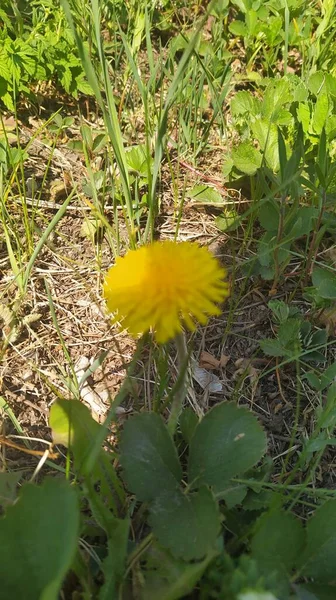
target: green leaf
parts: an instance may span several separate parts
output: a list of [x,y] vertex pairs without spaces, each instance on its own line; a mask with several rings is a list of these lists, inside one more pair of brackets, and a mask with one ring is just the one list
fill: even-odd
[[300,341],[300,335],[302,323],[302,319],[298,318],[290,318],[284,322],[280,324],[278,331],[278,338],[283,347],[286,348],[291,349],[295,352]]
[[153,533],[164,547],[170,550],[175,557],[180,557],[187,561],[202,558],[213,549],[220,530],[220,515],[218,505],[209,489],[203,485],[198,491],[191,494],[185,494],[179,489],[172,491],[165,491],[155,498],[150,507],[150,514],[149,523],[153,529]]
[[[242,503],[242,502],[246,496],[248,489],[246,485],[242,484],[230,484],[226,490],[221,492],[221,497],[225,502],[227,508],[230,509]],[[245,502],[244,507],[245,509]]]
[[276,122],[278,114],[284,104],[292,102],[292,94],[290,90],[289,82],[285,79],[280,79],[278,80],[271,80],[265,91],[262,107],[263,116],[266,121]]
[[248,142],[242,142],[237,148],[232,150],[232,159],[235,167],[244,173],[251,175],[255,174],[258,168],[260,168],[262,160],[262,157],[259,151]]
[[313,584],[308,584],[304,585],[294,586],[295,591],[297,595],[298,600],[335,600],[336,596],[336,586],[324,586]]
[[248,32],[246,25],[242,21],[236,20],[229,24],[229,30],[233,35],[242,37],[247,36]]
[[307,102],[300,102],[297,108],[297,115],[298,121],[302,124],[303,132],[307,134],[309,129],[310,121],[310,108]]
[[250,115],[258,114],[258,104],[256,100],[252,94],[246,91],[238,91],[234,96],[231,101],[231,111],[233,116],[241,115],[247,113]]
[[23,486],[18,502],[7,509],[5,516],[0,521],[0,564],[1,598],[24,598],[28,600],[57,600],[63,580],[73,561],[76,551],[79,532],[79,505],[75,489],[64,479],[44,479],[42,486],[27,484]]
[[5,507],[11,504],[15,501],[17,494],[17,485],[19,481],[22,476],[22,471],[15,471],[11,472],[0,472],[0,506]]
[[284,301],[276,299],[275,299],[268,301],[268,306],[272,312],[276,320],[280,323],[284,322],[288,319],[290,310],[289,311],[289,306]]
[[271,200],[261,203],[258,215],[259,221],[262,227],[267,231],[275,233],[278,231],[279,221],[280,217],[280,213],[278,204],[274,201]]
[[268,165],[273,171],[277,171],[279,168],[278,136],[277,128],[275,124],[265,119],[259,119],[251,124],[253,133],[264,153],[265,159]]
[[126,482],[129,489],[136,494],[140,501],[151,501],[163,491],[174,491],[179,488],[179,483],[182,477],[182,473],[175,446],[161,417],[155,413],[146,413],[133,416],[127,422],[121,435],[120,446],[120,460]]
[[210,552],[202,561],[194,563],[187,563],[180,559],[177,559],[154,543],[151,547],[147,556],[146,569],[142,570],[145,577],[145,585],[142,592],[141,600],[178,600],[192,592],[201,576],[216,554],[216,552]]
[[214,188],[210,186],[206,185],[195,185],[192,189],[188,191],[187,196],[192,199],[196,202],[200,202],[206,204],[223,204],[224,202],[223,196]]
[[102,564],[102,571],[104,575],[104,583],[99,592],[98,600],[110,600],[118,597],[118,590],[124,574],[124,567],[127,554],[130,523],[129,519],[118,519],[109,517],[109,526],[107,547],[108,553]]
[[198,424],[199,419],[194,410],[190,407],[186,407],[181,414],[179,420],[179,424],[181,432],[185,442],[189,444],[191,439]]
[[315,267],[312,274],[312,281],[313,285],[317,288],[318,293],[321,298],[328,299],[336,299],[336,273],[319,267]]
[[305,373],[304,377],[308,382],[310,386],[311,386],[317,390],[321,390],[322,388],[321,379],[320,381],[319,377],[312,371]]
[[52,430],[53,440],[55,444],[61,444],[71,449],[74,455],[75,468],[81,472],[85,464],[85,459],[89,454],[95,438],[101,427],[92,417],[88,408],[78,400],[58,400],[51,406],[50,413],[49,424]]
[[70,449],[73,453],[75,470],[83,476],[91,478],[93,482],[100,481],[100,492],[111,509],[115,509],[114,494],[111,494],[111,489],[115,490],[122,499],[123,493],[120,483],[116,475],[110,453],[101,448],[95,441],[101,436],[102,426],[93,419],[88,408],[77,400],[62,400],[58,399],[51,407],[49,421],[52,432],[54,443],[62,444]]
[[291,514],[276,510],[273,510],[261,516],[256,525],[256,531],[251,542],[251,547],[252,555],[258,562],[263,571],[268,574],[274,570],[281,575],[285,574],[289,576],[291,571],[299,560],[304,544],[304,530],[299,520]]
[[286,224],[286,237],[291,240],[295,240],[301,237],[310,233],[314,227],[317,214],[316,208],[314,207],[303,206],[295,210],[295,214],[293,216],[290,220],[290,222]]
[[147,168],[146,147],[143,145],[138,145],[130,148],[126,150],[126,160],[128,169],[133,173],[138,174],[147,175]]
[[326,584],[335,582],[336,548],[336,500],[330,500],[320,507],[309,521],[306,528],[307,536],[307,542],[299,565],[303,571],[303,574],[317,582]]
[[230,210],[226,209],[222,214],[215,218],[215,224],[218,229],[223,232],[231,231],[237,229],[241,221],[240,217],[235,209]]
[[205,483],[213,487],[216,493],[226,489],[229,480],[233,477],[243,473],[258,462],[266,450],[266,440],[264,432],[257,420],[246,408],[239,408],[233,403],[224,402],[217,405],[208,412],[198,425],[190,444],[188,472],[188,479],[194,488]]
[[313,115],[312,126],[315,133],[320,134],[322,131],[325,125],[329,110],[329,101],[327,93],[320,93],[317,98],[317,99]]
[[107,142],[107,136],[105,133],[101,133],[97,135],[96,135],[93,141],[92,148],[92,152],[95,153],[99,153],[103,149]]
[[275,357],[279,357],[284,356],[285,352],[285,350],[280,342],[277,338],[274,339],[270,338],[266,338],[262,340],[260,340],[260,346],[263,352],[267,355]]
[[330,384],[336,377],[336,362],[333,362],[327,369],[321,373],[321,388],[322,390]]

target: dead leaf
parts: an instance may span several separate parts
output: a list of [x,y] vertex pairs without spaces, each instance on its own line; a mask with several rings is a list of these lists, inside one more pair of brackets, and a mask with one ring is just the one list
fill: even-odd
[[12,116],[10,116],[6,118],[3,118],[3,124],[4,128],[8,133],[8,131],[12,131],[16,129],[16,119]]
[[221,354],[221,359],[220,357],[219,364],[220,368],[225,368],[231,357],[228,355]]
[[317,321],[318,323],[324,325],[329,333],[335,334],[336,330],[336,307],[331,307],[333,308],[325,309],[319,316],[318,314]]
[[220,393],[223,388],[222,384],[217,376],[203,368],[200,367],[196,364],[194,364],[192,370],[192,375],[195,380],[201,386],[204,391],[211,393]]
[[214,357],[211,353],[204,351],[202,351],[200,356],[199,365],[201,368],[213,370],[214,369],[218,369],[220,365],[220,361]]

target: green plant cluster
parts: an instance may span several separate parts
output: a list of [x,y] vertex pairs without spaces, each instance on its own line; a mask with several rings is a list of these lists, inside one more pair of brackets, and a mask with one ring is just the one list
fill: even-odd
[[34,85],[52,82],[58,85],[68,94],[78,98],[78,93],[89,94],[93,93],[86,80],[81,62],[78,55],[70,29],[66,21],[60,5],[50,0],[17,3],[10,0],[5,0],[0,6],[0,21],[2,25],[0,32],[0,100],[8,109],[13,111],[17,100],[22,95],[33,101],[35,100]]
[[[334,586],[336,500],[327,500],[304,525],[289,511],[291,500],[300,493],[300,485],[279,486],[270,484],[272,466],[265,458],[266,437],[256,418],[246,409],[231,403],[219,403],[199,421],[192,409],[185,409],[180,418],[180,432],[174,442],[161,416],[155,413],[145,413],[131,416],[125,425],[119,441],[119,456],[122,472],[121,480],[111,464],[112,451],[101,449],[96,440],[105,435],[104,428],[93,420],[87,408],[77,401],[59,400],[52,406],[50,420],[54,441],[69,447],[74,460],[67,479],[48,478],[39,486],[25,483],[16,501],[16,488],[21,473],[0,474],[2,504],[7,508],[1,523],[0,571],[3,584],[0,597],[56,598],[66,573],[71,568],[96,598],[126,598],[130,597],[177,600],[186,596],[201,582],[200,599],[222,598],[226,600],[267,599],[333,598]],[[328,393],[328,405],[320,422],[322,432],[331,427],[336,418],[334,406],[336,390],[334,385]],[[79,545],[85,541],[90,544],[94,553],[89,564],[83,564]],[[90,507],[92,517],[87,519],[82,511],[86,505]],[[319,437],[313,448],[307,446],[306,455],[317,450]],[[17,545],[12,543],[13,534],[21,540]]]
[[[70,393],[66,400],[53,382],[46,382],[56,399],[51,408],[49,421],[54,448],[66,455],[58,462],[46,462],[59,476],[45,477],[42,470],[40,483],[26,483],[23,471],[0,472],[0,599],[55,600],[60,597],[106,600],[176,600],[184,598],[207,600],[334,600],[336,596],[336,502],[334,489],[320,489],[317,484],[322,457],[336,446],[336,364],[328,352],[334,341],[333,332],[317,320],[326,311],[333,311],[336,294],[335,265],[325,257],[336,232],[335,202],[336,186],[336,24],[334,1],[308,2],[301,0],[215,0],[208,5],[169,2],[69,1],[36,0],[32,2],[4,0],[0,7],[0,100],[7,109],[16,111],[20,96],[35,100],[34,85],[53,80],[69,95],[94,94],[101,120],[98,128],[81,120],[77,138],[68,141],[68,148],[84,157],[87,174],[82,186],[87,211],[81,232],[93,242],[99,277],[102,263],[101,239],[106,240],[112,256],[123,251],[119,223],[131,249],[156,237],[164,186],[163,161],[172,185],[177,237],[185,201],[219,212],[217,228],[232,236],[233,256],[243,263],[241,280],[261,283],[273,299],[266,301],[270,331],[257,345],[256,353],[267,359],[266,375],[280,376],[288,367],[297,401],[281,468],[267,456],[267,434],[253,413],[232,400],[218,403],[200,419],[190,407],[182,410],[174,436],[164,418],[185,373],[170,390],[167,348],[150,347],[157,371],[151,411],[138,410],[119,425],[115,413],[132,388],[132,368],[121,390],[111,402],[104,424],[97,424],[79,398],[81,385],[102,363],[107,349],[78,383],[72,362],[58,323],[50,289],[46,283],[46,303],[69,370],[60,367],[62,386]],[[13,144],[5,128],[0,143],[0,200],[1,244],[6,247],[17,293],[9,311],[0,313],[16,328],[35,261],[62,219],[77,190],[72,191],[52,216],[41,214],[41,192],[27,199],[25,169],[29,148]],[[199,158],[218,147],[222,148],[219,163],[227,187],[248,188],[243,211],[229,207],[222,186],[200,180],[183,190],[180,165],[197,175]],[[58,136],[74,125],[74,118],[55,113],[44,127],[54,150]],[[308,386],[314,397],[314,425],[308,430],[300,412]],[[274,297],[289,278],[292,284],[285,299]],[[227,327],[229,334],[238,298],[230,304]],[[12,340],[7,333],[0,352],[3,357]],[[20,425],[10,410],[6,411],[21,434]],[[48,181],[48,164],[41,187]],[[17,212],[25,230],[17,226]],[[7,405],[0,396],[0,409]]]

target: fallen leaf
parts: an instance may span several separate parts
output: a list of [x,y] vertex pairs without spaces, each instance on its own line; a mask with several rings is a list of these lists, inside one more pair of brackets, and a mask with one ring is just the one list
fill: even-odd
[[16,120],[13,116],[9,116],[9,117],[3,119],[2,123],[3,123],[4,128],[8,133],[8,131],[12,131],[16,129]]
[[324,325],[329,333],[334,334],[336,333],[336,310],[333,306],[333,308],[325,309],[317,318],[317,322],[320,324]]
[[213,356],[213,355],[208,352],[204,351],[202,351],[200,356],[199,365],[202,368],[213,370],[211,369],[218,369],[220,365],[220,361]]
[[223,388],[222,384],[217,376],[203,368],[200,367],[195,363],[192,368],[192,375],[196,382],[201,386],[203,390],[207,391],[210,393],[217,393],[221,392]]
[[221,354],[221,357],[219,361],[220,365],[219,363],[220,368],[225,368],[231,357],[228,355]]

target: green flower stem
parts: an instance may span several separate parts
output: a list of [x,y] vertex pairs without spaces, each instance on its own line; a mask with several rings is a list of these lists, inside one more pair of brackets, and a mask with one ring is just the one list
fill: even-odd
[[176,392],[172,402],[170,415],[168,421],[168,427],[169,433],[173,436],[175,432],[180,414],[187,394],[188,384],[188,354],[185,337],[184,333],[180,333],[175,339],[178,356],[178,362],[180,385]]

